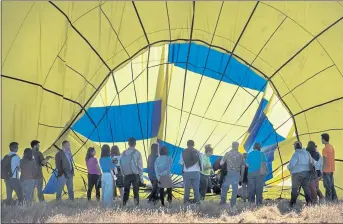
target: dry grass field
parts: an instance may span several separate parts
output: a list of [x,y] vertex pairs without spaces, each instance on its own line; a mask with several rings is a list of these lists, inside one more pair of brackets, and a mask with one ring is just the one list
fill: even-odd
[[140,206],[137,207],[131,204],[124,208],[121,207],[119,202],[116,202],[113,208],[107,209],[102,208],[101,205],[94,201],[91,202],[81,199],[74,202],[63,201],[57,204],[54,201],[40,204],[36,203],[31,206],[25,206],[17,207],[15,211],[13,207],[2,205],[2,209],[1,219],[2,223],[88,223],[92,222],[101,223],[181,223],[343,223],[343,203],[329,204],[324,204],[317,206],[307,207],[299,203],[295,209],[291,210],[288,207],[288,201],[283,200],[277,201],[266,201],[264,206],[260,208],[255,208],[238,201],[237,211],[231,211],[227,208],[220,207],[217,201],[205,201],[199,206],[194,205],[184,206],[181,202],[176,201],[164,208],[157,205],[147,204],[147,201],[142,201]]

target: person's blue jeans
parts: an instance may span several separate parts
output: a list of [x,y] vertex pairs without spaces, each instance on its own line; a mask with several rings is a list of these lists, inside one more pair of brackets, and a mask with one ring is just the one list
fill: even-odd
[[184,191],[184,203],[188,203],[189,201],[190,190],[191,188],[193,189],[195,202],[198,203],[200,202],[200,194],[199,190],[200,182],[200,173],[199,171],[196,171],[192,172],[185,172],[183,173]]
[[104,172],[102,175],[101,179],[102,183],[102,203],[104,207],[111,207],[113,202],[113,191],[114,187],[113,182],[113,178],[110,172]]
[[296,203],[300,191],[300,187],[303,188],[303,189],[305,196],[306,203],[309,204],[312,202],[311,199],[310,186],[309,188],[310,182],[310,173],[307,171],[302,171],[304,172],[294,173],[292,175],[292,188],[291,195],[290,206],[293,207]]
[[18,199],[19,203],[22,203],[23,201],[23,192],[21,184],[19,179],[15,178],[10,178],[12,179],[5,180],[6,187],[7,201],[11,203],[13,202],[12,196],[13,192],[14,190],[16,194]]
[[33,179],[29,179],[27,180],[22,180],[21,182],[22,190],[23,188],[24,199],[26,203],[31,204],[33,199],[34,190],[35,184],[35,180]]
[[334,184],[334,178],[333,173],[323,173],[323,181],[324,187],[326,190],[325,194],[326,200],[331,201],[337,200],[337,195]]
[[251,203],[255,203],[255,197],[256,199],[256,204],[258,205],[262,205],[262,198],[263,193],[264,181],[265,176],[260,174],[259,170],[258,172],[253,172],[248,174],[248,184],[249,198],[249,202]]
[[37,189],[37,195],[40,202],[42,202],[46,199],[44,199],[43,188],[43,178],[39,178],[41,179],[36,179],[35,182],[35,186]]
[[73,180],[73,177],[68,177],[70,178],[65,177],[65,175],[61,175],[63,176],[58,177],[58,183],[59,185],[56,194],[56,200],[59,201],[61,200],[62,196],[62,192],[64,188],[65,184],[67,187],[68,192],[69,200],[74,200]]
[[232,194],[230,204],[231,202],[231,206],[233,206],[236,204],[238,188],[239,183],[240,173],[238,172],[228,171],[224,179],[224,181],[222,187],[221,199],[220,204],[226,204],[227,196],[227,194],[230,188],[230,185],[232,188]]

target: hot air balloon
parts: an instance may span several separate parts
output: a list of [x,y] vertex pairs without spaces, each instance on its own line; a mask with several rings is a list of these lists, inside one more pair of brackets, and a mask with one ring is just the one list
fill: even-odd
[[[98,151],[103,144],[118,145],[121,151],[127,148],[126,140],[135,136],[145,167],[151,144],[155,142],[168,146],[170,155],[174,161],[172,169],[176,195],[183,193],[177,188],[182,186],[181,166],[177,163],[188,139],[194,140],[197,149],[204,153],[204,146],[210,143],[214,149],[212,163],[228,151],[233,141],[240,142],[240,152],[249,152],[255,142],[260,142],[267,157],[269,174],[266,178],[265,198],[290,197],[290,174],[286,167],[294,151],[291,144],[297,139],[305,143],[313,139],[321,150],[320,133],[329,133],[336,150],[336,182],[338,194],[342,196],[343,179],[338,177],[343,170],[342,162],[343,132],[343,4],[339,2],[255,2],[251,1],[207,2],[170,2],[82,1],[18,2],[4,1],[2,5],[2,69],[1,73],[2,93],[2,154],[8,153],[8,143],[16,140],[23,147],[33,139],[39,139],[45,155],[54,155],[61,147],[61,142],[66,139],[70,140],[76,169],[74,181],[76,196],[81,197],[85,196],[87,170],[84,159],[88,146],[95,146]],[[52,171],[48,168],[44,174],[47,181]]]

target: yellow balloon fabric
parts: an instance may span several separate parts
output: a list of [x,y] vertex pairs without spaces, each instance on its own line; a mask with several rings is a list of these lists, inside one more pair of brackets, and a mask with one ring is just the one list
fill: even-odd
[[[330,1],[274,2],[229,1],[225,2],[173,2],[79,1],[29,2],[4,1],[2,5],[2,64],[1,78],[2,114],[1,151],[3,156],[9,152],[9,143],[15,141],[20,143],[20,156],[31,140],[39,139],[44,155],[55,155],[63,140],[70,139],[76,168],[75,187],[76,197],[85,197],[87,185],[87,171],[84,159],[88,147],[95,146],[99,155],[102,144],[118,145],[121,151],[125,150],[127,139],[132,136],[137,139],[137,148],[142,153],[145,169],[151,143],[158,142],[162,145],[167,145],[174,162],[172,170],[175,187],[181,187],[181,169],[177,161],[188,139],[194,139],[197,149],[203,152],[206,144],[211,144],[214,149],[213,163],[230,149],[232,141],[240,142],[240,152],[249,152],[254,142],[261,142],[268,159],[269,174],[266,179],[265,198],[289,198],[291,183],[287,165],[294,151],[292,145],[298,137],[305,145],[312,139],[322,151],[321,134],[328,133],[336,150],[336,162],[335,183],[338,195],[343,196],[343,179],[338,177],[343,173],[343,54],[343,3]],[[43,173],[47,183],[51,174],[53,165]],[[181,190],[175,190],[176,194],[182,195]]]

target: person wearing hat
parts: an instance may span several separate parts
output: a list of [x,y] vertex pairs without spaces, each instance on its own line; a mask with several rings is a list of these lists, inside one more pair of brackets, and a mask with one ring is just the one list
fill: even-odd
[[307,151],[302,148],[302,144],[299,140],[294,143],[294,147],[295,151],[289,163],[288,168],[291,173],[292,181],[292,189],[291,194],[290,207],[294,207],[296,203],[299,193],[299,188],[302,187],[304,191],[306,202],[308,206],[312,201],[311,200],[311,195],[309,186],[310,180],[310,164],[312,161],[312,159],[310,155]]

